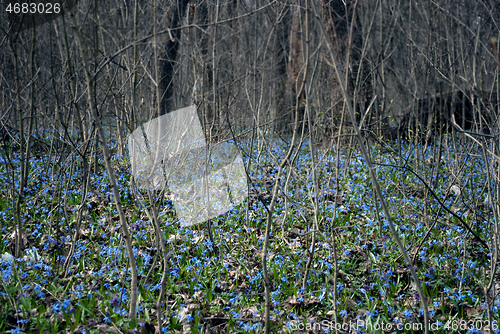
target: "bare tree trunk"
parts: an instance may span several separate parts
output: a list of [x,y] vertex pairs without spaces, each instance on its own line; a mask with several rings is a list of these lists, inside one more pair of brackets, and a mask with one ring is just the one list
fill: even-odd
[[[305,97],[304,90],[304,77],[303,72],[305,71],[304,64],[304,53],[302,52],[303,46],[303,32],[302,21],[303,23],[302,15],[303,17],[302,1],[298,1],[300,2],[294,10],[291,26],[290,39],[290,54],[288,64],[288,70],[290,83],[292,88],[293,96],[295,96],[295,109],[299,109],[296,115],[300,123],[302,121],[304,112],[303,102]],[[288,124],[292,124],[294,118],[290,118],[287,122]]]
[[80,52],[84,68],[89,107],[102,145],[104,160],[110,182],[117,211],[118,211],[121,226],[126,245],[127,255],[130,264],[131,272],[131,286],[129,312],[129,318],[135,318],[136,312],[136,307],[138,295],[138,274],[132,246],[132,240],[129,232],[129,228],[120,200],[120,195],[117,184],[115,175],[111,164],[109,151],[106,138],[100,120],[95,102],[95,92],[94,85],[95,81],[91,77],[89,71],[89,63],[87,57],[87,48],[79,31],[75,30],[80,49]]
[[29,117],[28,134],[24,133],[24,119],[21,104],[21,91],[20,82],[19,61],[17,51],[16,41],[11,41],[11,46],[14,53],[15,61],[16,102],[16,108],[18,113],[20,153],[21,153],[20,162],[21,164],[20,169],[21,173],[19,183],[19,187],[16,201],[15,212],[15,217],[17,224],[15,246],[15,256],[20,257],[23,246],[23,233],[24,235],[23,221],[21,217],[21,204],[23,200],[26,185],[28,180],[30,151],[31,146],[30,141],[33,129],[33,121],[35,114],[35,83],[33,82],[35,75],[35,42],[36,38],[35,33],[35,26],[33,26],[32,33],[30,59],[30,71],[31,80],[29,98],[29,105],[30,113]]
[[[379,184],[375,170],[372,164],[371,159],[364,144],[359,128],[356,121],[355,112],[351,103],[351,100],[347,93],[344,82],[342,80],[341,75],[332,44],[328,42],[327,43],[333,62],[333,66],[338,78],[343,95],[346,101],[347,110],[351,119],[360,148],[363,157],[367,165],[375,192],[380,201],[384,215],[387,220],[391,233],[397,244],[399,249],[403,256],[408,266],[420,297],[421,304],[424,311],[424,329],[426,334],[429,334],[429,314],[427,304],[427,299],[423,291],[421,282],[416,273],[415,269],[406,249],[401,240],[395,228]],[[327,35],[324,25],[313,1],[310,1],[322,34],[325,38]]]
[[276,71],[276,79],[274,83],[275,89],[275,105],[273,119],[275,123],[274,129],[279,132],[286,130],[287,125],[290,121],[292,112],[290,94],[288,89],[287,80],[287,75],[288,61],[287,56],[290,50],[290,38],[289,40],[291,25],[290,19],[291,19],[290,9],[284,8],[282,13],[277,13],[277,28],[275,41],[274,52]]

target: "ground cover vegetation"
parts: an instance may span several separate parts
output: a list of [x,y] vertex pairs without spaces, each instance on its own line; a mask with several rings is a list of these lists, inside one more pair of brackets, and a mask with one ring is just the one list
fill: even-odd
[[[47,332],[147,332],[153,330],[158,321],[155,304],[159,293],[162,270],[151,221],[135,200],[129,185],[130,171],[127,157],[118,155],[114,143],[112,160],[132,237],[139,278],[139,295],[135,320],[130,320],[127,307],[130,297],[130,270],[108,177],[100,157],[98,170],[90,175],[90,185],[86,198],[82,190],[83,168],[70,158],[59,164],[49,156],[32,160],[22,206],[26,255],[19,259],[12,258],[15,237],[13,209],[15,201],[11,191],[19,159],[13,149],[10,162],[3,160],[0,166],[1,184],[2,241],[0,245],[2,280],[0,302],[2,306],[1,332]],[[293,174],[279,180],[284,190],[276,205],[267,260],[271,282],[271,324],[276,332],[334,330],[334,324],[344,324],[343,332],[350,332],[355,322],[357,332],[375,332],[369,322],[383,333],[391,323],[394,333],[398,327],[421,323],[423,311],[419,304],[420,297],[381,213],[363,160],[355,149],[341,148],[338,162],[331,148],[318,151],[318,178],[321,189],[319,200],[319,229],[306,286],[301,286],[312,243],[311,224],[314,198],[311,179],[311,153],[306,141],[299,152]],[[419,148],[407,143],[397,143],[390,146],[371,148],[376,168],[398,232],[413,259],[416,271],[423,284],[432,323],[437,323],[436,332],[484,332],[488,319],[484,290],[490,278],[491,252],[483,243],[491,246],[493,216],[485,170],[489,162],[471,154],[477,148],[458,144],[456,149],[445,149],[437,159],[438,148],[429,145],[421,160],[414,159]],[[258,332],[263,329],[263,282],[260,262],[266,218],[265,202],[256,199],[270,193],[276,174],[274,156],[281,156],[287,143],[277,140],[244,147],[255,168],[250,169],[250,195],[246,202],[212,221],[213,244],[209,238],[206,225],[182,228],[175,224],[175,214],[168,196],[162,201],[158,217],[165,235],[168,264],[162,330],[166,332],[191,331]],[[76,240],[76,247],[65,272],[64,267],[76,228],[77,215],[83,204],[83,217]],[[498,321],[499,297],[492,294],[493,320]],[[467,224],[477,237],[468,232],[462,224]],[[334,168],[338,168],[338,179],[334,178]],[[422,332],[417,327],[406,332]],[[394,158],[403,157],[404,165]],[[437,169],[433,159],[441,161]]]

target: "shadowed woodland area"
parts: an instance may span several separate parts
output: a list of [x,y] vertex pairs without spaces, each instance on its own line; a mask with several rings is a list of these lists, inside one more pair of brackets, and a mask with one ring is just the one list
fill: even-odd
[[[119,1],[82,0],[61,2],[61,15],[27,14],[10,0],[0,4],[0,236],[0,332],[13,333],[233,333],[237,332],[344,333],[498,333],[500,300],[499,267],[499,71],[500,7],[497,1],[337,0],[229,0]],[[246,200],[199,224],[186,227],[180,220],[172,181],[165,176],[164,189],[143,187],[133,176],[127,142],[131,133],[146,133],[146,122],[194,104],[206,142],[206,165],[223,166],[211,149],[229,146],[233,156],[241,157],[248,189]]]

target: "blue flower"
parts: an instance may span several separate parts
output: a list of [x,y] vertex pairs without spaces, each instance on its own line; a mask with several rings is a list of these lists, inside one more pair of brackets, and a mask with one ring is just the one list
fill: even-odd
[[412,311],[410,310],[406,310],[403,312],[402,313],[407,319],[408,317],[408,319],[412,317]]
[[231,314],[232,315],[237,319],[241,317],[241,314],[234,312],[236,311],[232,311],[230,312]]
[[60,303],[56,302],[52,307],[52,312],[57,314],[57,313],[61,312],[61,310],[62,308]]
[[109,303],[111,307],[112,306],[118,306],[120,303],[120,299],[121,299],[119,295],[120,294],[114,294],[112,298]]
[[378,313],[378,312],[379,311],[375,310],[372,312],[368,311],[367,314],[369,316],[373,319],[375,319],[377,317]]

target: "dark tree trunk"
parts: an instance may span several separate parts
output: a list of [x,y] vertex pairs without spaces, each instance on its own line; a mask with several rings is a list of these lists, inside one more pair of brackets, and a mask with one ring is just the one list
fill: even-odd
[[291,123],[291,118],[292,112],[290,106],[290,95],[288,89],[287,81],[288,55],[290,51],[290,43],[289,39],[291,23],[291,16],[290,11],[286,11],[282,20],[277,26],[277,35],[275,41],[275,49],[276,69],[277,79],[275,83],[276,95],[275,117],[276,121],[275,130],[279,132],[286,130],[287,124]]
[[159,83],[161,96],[160,97],[160,115],[163,115],[171,111],[171,103],[173,92],[173,82],[174,70],[179,46],[179,42],[181,35],[181,30],[177,29],[181,24],[182,18],[185,16],[186,10],[189,0],[177,0],[177,2],[172,5],[172,17],[170,25],[170,29],[173,29],[165,46],[164,51],[160,57],[159,61],[160,73],[161,77]]
[[[356,1],[350,0],[328,0],[325,5],[325,18],[330,39],[337,52],[337,58],[342,69],[347,72],[347,80],[346,85],[347,91],[351,99],[355,98],[357,115],[359,116],[359,111],[365,111],[371,100],[373,93],[370,71],[367,64],[362,65],[362,57],[363,38],[358,14],[356,12]],[[353,31],[351,32],[351,26]]]
[[302,25],[305,13],[305,7],[302,1],[299,1],[299,6],[295,7],[291,24],[290,35],[290,47],[288,67],[288,75],[292,90],[292,95],[294,109],[288,118],[288,130],[292,129],[295,122],[294,116],[296,115],[295,111],[298,107],[298,121],[302,122],[305,109],[304,106],[305,93],[303,84],[304,82],[304,61],[302,33],[303,29]]

